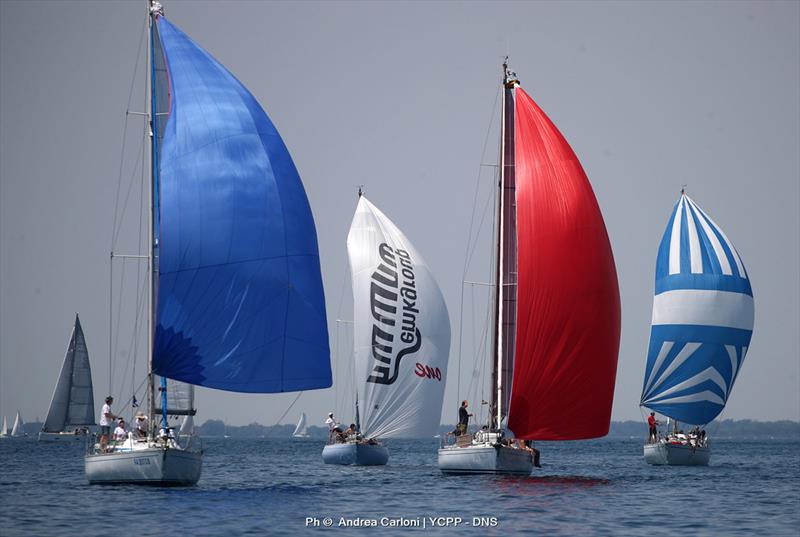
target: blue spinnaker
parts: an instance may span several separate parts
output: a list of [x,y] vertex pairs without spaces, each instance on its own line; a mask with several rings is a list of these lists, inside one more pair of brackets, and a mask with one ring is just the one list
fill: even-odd
[[324,388],[332,385],[327,324],[315,224],[301,180],[288,151],[272,122],[249,91],[216,60],[163,17],[157,18],[158,32],[168,75],[168,96],[156,84],[157,102],[168,98],[169,115],[162,133],[157,133],[156,201],[157,303],[153,367],[156,374],[196,385],[232,391],[269,393]]
[[660,245],[657,258],[654,305],[650,340],[641,401],[641,405],[680,421],[691,424],[706,424],[716,418],[725,406],[750,344],[754,321],[754,302],[750,281],[740,256],[726,235],[696,203],[684,194],[675,206]]

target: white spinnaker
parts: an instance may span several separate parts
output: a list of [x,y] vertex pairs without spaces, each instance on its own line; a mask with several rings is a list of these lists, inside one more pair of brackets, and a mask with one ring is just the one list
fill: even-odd
[[450,344],[450,320],[441,290],[424,260],[404,234],[378,209],[362,195],[359,201],[348,236],[347,245],[351,271],[354,302],[354,346],[356,385],[360,393],[361,429],[365,437],[424,437],[436,434],[440,421]]

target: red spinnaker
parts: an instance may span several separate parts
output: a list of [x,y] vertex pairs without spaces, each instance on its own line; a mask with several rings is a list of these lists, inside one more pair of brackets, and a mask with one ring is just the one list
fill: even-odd
[[521,88],[516,88],[515,144],[518,252],[518,311],[513,383],[508,424],[517,438],[544,440],[571,440],[605,436],[609,428],[620,338],[620,297],[613,255],[601,212],[588,179],[572,149],[553,123]]

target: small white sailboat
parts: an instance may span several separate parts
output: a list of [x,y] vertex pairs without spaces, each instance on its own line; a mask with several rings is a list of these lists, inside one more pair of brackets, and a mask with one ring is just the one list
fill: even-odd
[[351,273],[354,305],[354,368],[356,380],[356,432],[344,438],[334,432],[323,450],[323,461],[329,464],[385,465],[390,455],[381,440],[391,438],[430,437],[438,430],[445,385],[450,343],[450,324],[447,309],[439,286],[421,255],[396,225],[359,192],[359,201],[348,236],[347,245]]
[[69,442],[84,441],[89,432],[89,428],[95,424],[93,388],[88,351],[84,335],[78,315],[76,314],[73,328],[59,376],[51,401],[47,416],[38,437],[39,441],[64,441]]
[[8,436],[8,428],[7,419],[4,415],[3,418],[2,425],[2,429],[0,429],[0,437],[4,437]]
[[506,61],[503,65],[500,155],[494,246],[495,274],[492,297],[493,323],[491,330],[493,341],[491,395],[488,424],[473,435],[463,433],[438,451],[438,464],[443,474],[500,474],[529,475],[534,465],[534,452],[521,442],[525,440],[573,440],[605,436],[609,428],[620,335],[620,300],[614,260],[603,219],[589,182],[575,154],[557,128],[522,88]]
[[17,411],[13,425],[10,435],[11,437],[15,437],[28,436],[22,429],[24,423],[22,419],[19,411]]
[[303,412],[291,437],[300,438],[308,438],[309,436],[307,429],[307,415]]
[[[717,417],[727,403],[749,347],[754,325],[754,302],[751,284],[742,260],[732,243],[718,225],[683,191],[673,210],[658,250],[651,332],[640,405],[672,419],[672,428],[664,435],[650,436],[643,447],[645,462],[656,465],[708,465],[712,449],[703,427]],[[681,431],[679,422],[695,426],[690,432]]]
[[272,393],[327,388],[332,384],[327,323],[315,224],[298,172],[277,130],[252,94],[209,54],[165,18],[160,2],[149,0],[148,72],[150,169],[148,192],[148,247],[145,255],[126,256],[147,259],[147,380],[148,434],[140,438],[130,432],[125,440],[105,446],[95,444],[85,458],[85,473],[89,483],[128,483],[166,485],[193,485],[200,479],[204,452],[194,436],[182,437],[169,425],[168,416],[192,416],[195,409],[175,408],[176,383],[249,393]]

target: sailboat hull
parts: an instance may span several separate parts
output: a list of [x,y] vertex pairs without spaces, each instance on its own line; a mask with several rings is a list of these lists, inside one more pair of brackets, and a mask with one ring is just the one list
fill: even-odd
[[644,445],[644,459],[648,464],[657,465],[697,465],[704,466],[709,464],[711,451],[709,447],[695,446],[684,444],[675,444],[661,442]]
[[72,432],[50,432],[40,431],[37,439],[41,442],[77,443],[86,441],[87,434],[81,433],[76,434]]
[[470,474],[489,474],[529,476],[534,466],[530,451],[494,444],[484,444],[461,447],[453,446],[444,447],[438,450],[438,465],[443,474],[449,475]]
[[347,443],[343,444],[336,444],[326,445],[323,450],[322,455],[324,463],[328,464],[351,465],[373,466],[378,465],[386,465],[388,461],[389,455],[387,448],[381,445],[358,443]]
[[202,453],[179,450],[155,447],[129,452],[119,452],[85,455],[85,474],[90,484],[145,484],[167,486],[183,486],[196,484],[200,478],[202,467]]

